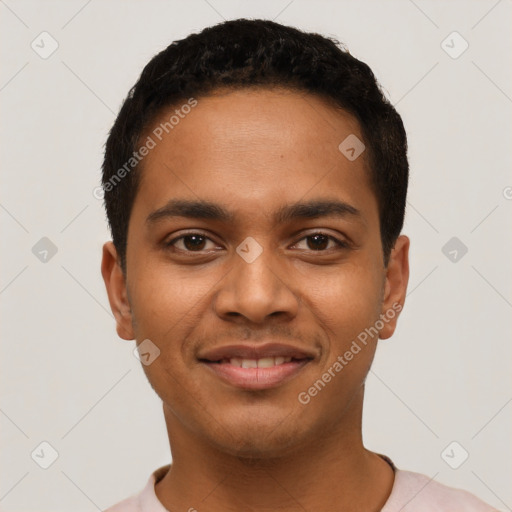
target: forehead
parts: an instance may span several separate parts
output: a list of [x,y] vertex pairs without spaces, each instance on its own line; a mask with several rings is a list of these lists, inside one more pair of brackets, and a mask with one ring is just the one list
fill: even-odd
[[[251,159],[257,150],[259,158],[272,159],[278,153],[284,153],[280,157],[295,155],[300,158],[313,152],[317,158],[327,150],[329,156],[339,156],[338,144],[352,133],[362,139],[359,123],[352,115],[316,95],[280,88],[269,89],[255,87],[231,91],[222,90],[197,99],[197,106],[191,109],[186,108],[186,102],[179,103],[161,112],[160,117],[153,123],[152,132],[160,130],[162,140],[157,139],[158,147],[147,160],[165,150],[168,156],[192,163],[208,154],[214,164],[218,159],[224,166],[230,160],[245,156],[241,164]],[[165,125],[171,119],[172,126]]]
[[349,114],[336,108],[317,96],[284,89],[251,89],[218,92],[214,94],[197,98],[197,105],[192,108],[184,108],[179,104],[163,111],[143,139],[150,136],[155,144],[140,166],[141,180],[133,211],[150,212],[176,198],[214,201],[252,215],[256,212],[275,211],[282,204],[322,196],[337,197],[348,204],[361,203],[357,208],[364,210],[362,203],[374,200],[369,183],[364,151],[356,160],[350,160],[338,147],[349,137],[363,138],[357,120]]

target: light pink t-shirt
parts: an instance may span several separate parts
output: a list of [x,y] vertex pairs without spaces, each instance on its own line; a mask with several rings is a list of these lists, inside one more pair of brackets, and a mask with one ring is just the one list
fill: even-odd
[[[391,493],[381,512],[497,512],[497,510],[466,491],[449,487],[439,483],[422,474],[397,469],[387,457],[385,457],[395,470],[395,478]],[[155,491],[155,485],[167,472],[170,465],[161,467],[152,473],[144,489],[140,492],[107,509],[105,512],[168,512],[157,498]]]

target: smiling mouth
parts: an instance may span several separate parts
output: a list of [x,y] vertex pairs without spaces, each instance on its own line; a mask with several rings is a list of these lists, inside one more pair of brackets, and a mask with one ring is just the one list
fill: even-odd
[[233,366],[245,368],[269,368],[275,366],[281,365],[293,361],[300,361],[308,358],[298,359],[287,356],[278,356],[276,357],[266,357],[257,359],[241,358],[234,357],[232,358],[225,358],[221,360],[213,361],[203,360],[203,362],[209,362],[217,364],[229,364]]
[[223,381],[233,386],[245,389],[266,389],[278,386],[290,380],[300,373],[303,369],[313,358],[304,358],[300,359],[287,356],[277,356],[275,357],[266,357],[257,359],[235,358],[226,358],[215,361],[200,359],[201,363]]

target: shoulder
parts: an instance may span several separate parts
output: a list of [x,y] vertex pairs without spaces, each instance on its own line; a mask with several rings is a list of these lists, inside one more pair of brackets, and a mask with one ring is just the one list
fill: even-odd
[[127,498],[116,504],[103,511],[104,512],[141,512],[139,504],[138,496],[136,495]]
[[148,511],[155,512],[167,512],[156,496],[155,489],[155,484],[166,474],[170,467],[170,465],[167,465],[160,467],[151,474],[144,488],[139,492],[123,500],[103,511],[104,512],[144,512]]
[[432,512],[451,512],[455,510],[459,512],[496,512],[496,509],[485,503],[472,494],[464,490],[446,486],[425,475],[409,471],[396,470],[395,481],[391,494],[382,511],[383,512]]

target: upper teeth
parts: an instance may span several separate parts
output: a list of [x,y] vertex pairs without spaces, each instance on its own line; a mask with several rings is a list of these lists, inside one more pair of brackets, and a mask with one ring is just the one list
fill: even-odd
[[292,357],[285,357],[280,356],[276,357],[269,357],[258,359],[254,359],[232,358],[229,359],[229,364],[240,367],[245,368],[266,368],[271,367],[275,365],[279,365],[291,361]]

